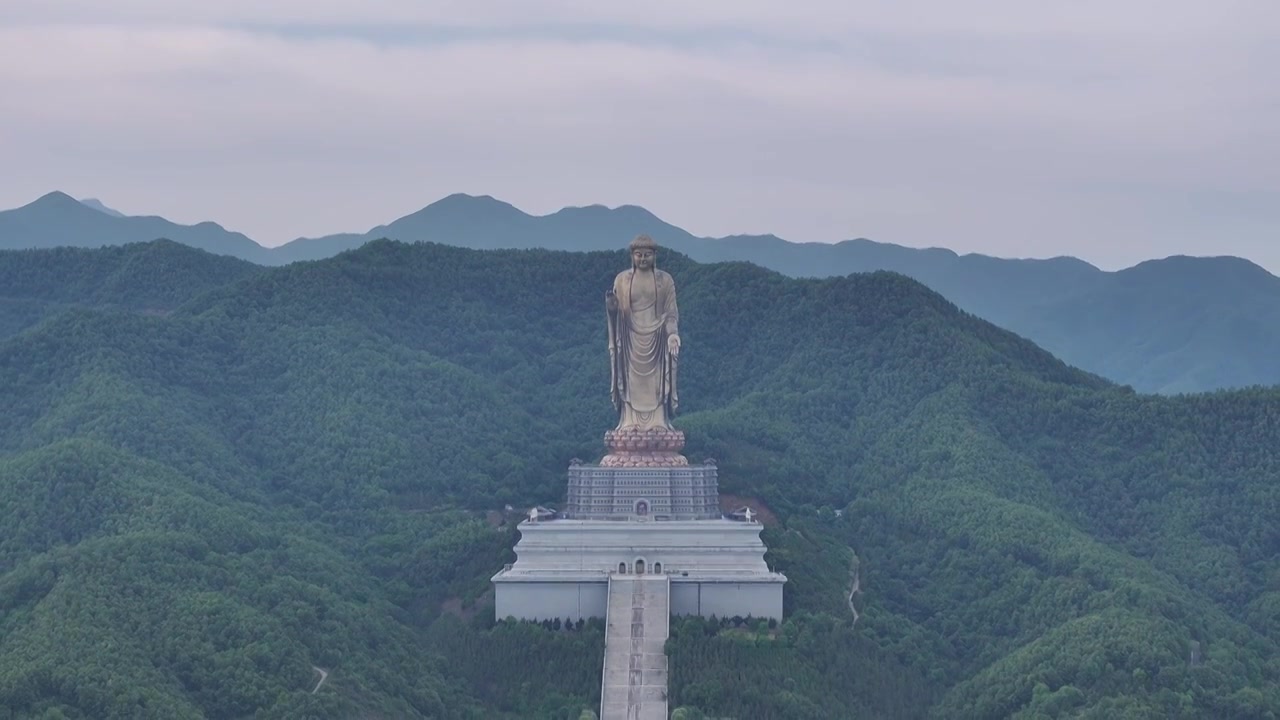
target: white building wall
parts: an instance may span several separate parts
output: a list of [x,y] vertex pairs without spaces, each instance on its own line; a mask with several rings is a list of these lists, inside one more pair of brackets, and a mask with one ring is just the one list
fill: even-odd
[[745,583],[723,582],[673,582],[671,588],[671,615],[694,615],[723,618],[738,616],[781,620],[783,608],[783,586],[781,582],[765,583],[759,582]]
[[[608,582],[500,582],[495,584],[495,617],[500,620],[510,617],[523,620],[583,619],[592,617],[605,618]],[[779,582],[770,583],[700,582],[673,582],[671,583],[670,610],[672,615],[699,615],[705,617],[729,618],[733,616],[782,619],[783,585]]]
[[705,617],[716,616],[720,618],[739,616],[745,617],[782,619],[782,585],[778,583],[698,583],[701,587],[701,602],[699,614]]
[[603,580],[596,582],[515,582],[495,584],[495,618],[501,620],[511,617],[523,620],[552,620],[557,618],[575,620],[596,617],[605,618],[607,598],[607,582]]
[[672,583],[670,591],[670,611],[673,616],[692,615],[700,615],[700,600],[699,585],[695,583],[684,582],[680,583]]

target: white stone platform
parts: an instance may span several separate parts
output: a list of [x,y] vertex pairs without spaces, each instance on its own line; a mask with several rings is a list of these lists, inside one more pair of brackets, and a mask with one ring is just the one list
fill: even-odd
[[766,548],[759,536],[763,526],[757,523],[724,519],[679,521],[633,520],[608,521],[555,519],[520,523],[521,538],[515,548],[518,561],[494,575],[496,618],[538,619],[606,617],[609,577],[638,574],[664,576],[670,581],[670,614],[732,617],[781,618],[784,575],[769,570],[764,559]]

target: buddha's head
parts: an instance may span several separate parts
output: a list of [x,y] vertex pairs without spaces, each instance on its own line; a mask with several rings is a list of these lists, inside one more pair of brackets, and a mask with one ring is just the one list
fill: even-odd
[[629,245],[632,260],[633,268],[643,270],[651,270],[655,266],[657,246],[656,242],[650,237],[642,234],[636,237]]

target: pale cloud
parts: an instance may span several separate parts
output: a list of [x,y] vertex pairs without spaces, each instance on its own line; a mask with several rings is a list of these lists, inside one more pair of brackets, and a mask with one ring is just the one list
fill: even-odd
[[487,2],[411,0],[228,0],[215,3],[192,0],[117,0],[108,4],[93,0],[7,0],[0,12],[0,20],[11,22],[50,22],[227,24],[262,23],[297,26],[425,25],[490,29],[533,27],[616,25],[650,30],[735,28],[758,30],[774,35],[837,36],[860,31],[891,32],[915,35],[944,32],[1043,35],[1083,34],[1091,37],[1203,35],[1219,32],[1234,36],[1265,31],[1247,22],[1269,6],[1257,0],[1221,0],[1214,4],[1152,0],[1077,0],[1071,3],[1038,4],[1014,0],[977,0],[965,3],[949,3],[932,0],[798,0],[789,4],[768,0],[652,0],[646,3],[613,3],[588,0],[491,0]]
[[901,2],[550,2],[426,3],[407,0],[224,2],[5,0],[0,14],[0,154],[22,172],[0,175],[0,207],[14,206],[55,188],[182,221],[215,219],[271,245],[302,235],[368,229],[454,191],[494,194],[534,213],[591,202],[641,204],[696,233],[775,232],[794,240],[872,239],[1010,256],[1078,255],[1108,268],[1173,253],[1244,255],[1280,271],[1280,249],[1271,247],[1280,225],[1280,192],[1280,92],[1271,79],[1280,9],[1271,2]]

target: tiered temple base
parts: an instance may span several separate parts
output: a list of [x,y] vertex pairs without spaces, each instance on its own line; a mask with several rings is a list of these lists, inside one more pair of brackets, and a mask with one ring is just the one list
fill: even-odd
[[605,617],[609,577],[662,576],[670,580],[670,614],[730,617],[782,618],[783,574],[770,571],[764,560],[766,548],[759,535],[764,526],[750,520],[726,519],[719,509],[717,469],[713,460],[692,466],[682,454],[684,434],[673,429],[644,430],[615,430],[604,434],[608,453],[597,465],[572,461],[569,469],[568,504],[561,513],[520,523],[521,538],[514,549],[518,560],[493,576],[496,618],[541,619]]
[[517,561],[493,576],[496,618],[542,619],[605,617],[609,575],[663,575],[671,582],[670,614],[730,617],[782,618],[784,574],[770,571],[764,560],[766,548],[760,537],[762,524],[728,519],[660,522],[629,522],[559,519],[520,523],[521,538],[515,548]]
[[659,467],[619,468],[600,465],[574,465],[569,470],[568,502],[563,517],[571,519],[619,520],[680,520],[719,519],[721,515],[718,504],[718,483],[715,465],[693,465],[681,467]]
[[605,434],[608,454],[596,465],[572,462],[568,474],[568,502],[563,514],[564,518],[589,520],[695,520],[720,518],[717,471],[713,461],[691,466],[680,452],[684,444],[683,432],[673,430],[613,430]]

